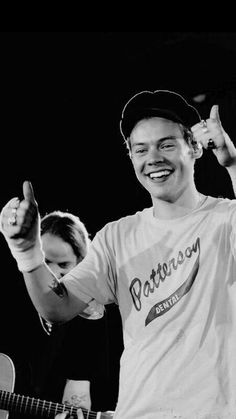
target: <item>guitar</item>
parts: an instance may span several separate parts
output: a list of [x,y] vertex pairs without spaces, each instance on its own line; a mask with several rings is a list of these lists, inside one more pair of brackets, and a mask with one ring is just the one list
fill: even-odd
[[[13,393],[15,382],[15,370],[14,365],[10,357],[0,352],[0,410],[0,419],[7,419],[9,415],[9,412],[17,413],[21,414],[40,415],[41,417],[54,418],[56,414],[67,411],[76,419],[77,417],[77,411],[78,407],[72,405],[68,406],[67,405],[29,397]],[[109,419],[113,417],[113,412],[95,412],[81,407],[85,419]]]

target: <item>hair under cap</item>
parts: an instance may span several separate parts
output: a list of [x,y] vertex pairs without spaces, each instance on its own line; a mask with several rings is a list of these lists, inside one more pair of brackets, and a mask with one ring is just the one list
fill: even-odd
[[196,108],[191,105],[179,94],[175,92],[167,90],[157,90],[155,91],[143,91],[133,96],[126,104],[123,109],[120,124],[120,130],[125,140],[129,137],[135,125],[141,120],[146,118],[158,116],[180,123],[189,128],[196,123],[201,121],[200,115]]

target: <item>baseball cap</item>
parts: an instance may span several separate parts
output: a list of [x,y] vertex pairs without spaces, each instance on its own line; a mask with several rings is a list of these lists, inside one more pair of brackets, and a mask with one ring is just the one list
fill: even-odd
[[120,129],[123,136],[126,140],[130,135],[132,130],[137,122],[145,118],[158,116],[180,123],[189,128],[201,120],[200,114],[196,108],[188,103],[181,95],[175,92],[167,90],[157,90],[155,91],[142,91],[133,96],[126,104],[123,109],[120,124]]

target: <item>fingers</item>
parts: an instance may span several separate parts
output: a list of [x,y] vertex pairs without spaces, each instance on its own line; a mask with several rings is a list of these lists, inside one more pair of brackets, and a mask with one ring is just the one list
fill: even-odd
[[207,120],[205,126],[203,126],[201,122],[195,125],[191,128],[192,134],[193,132],[194,140],[198,143],[200,143],[206,150],[208,147],[208,141],[211,139],[212,135],[208,129]]
[[35,203],[34,191],[33,190],[32,184],[28,181],[24,181],[23,186],[23,191],[24,199],[31,202]]
[[209,142],[215,145],[215,149],[223,146],[225,141],[224,137],[224,133],[219,116],[218,105],[213,105],[210,112],[210,117],[206,121],[202,121],[192,126],[191,130],[194,136],[195,141],[201,143],[204,148],[207,149],[209,148]]
[[23,185],[23,190],[24,198],[21,202],[18,197],[12,198],[3,208],[1,212],[0,223],[1,232],[10,238],[23,237],[30,232],[32,227],[37,219],[38,209],[37,204],[35,200],[32,186],[30,182],[26,181]]
[[84,419],[84,417],[83,413],[81,409],[78,409],[77,412],[77,418],[80,419]]
[[9,205],[10,208],[18,208],[20,203],[20,201],[18,197],[15,197],[13,198],[9,201],[7,205]]
[[20,204],[19,198],[15,197],[14,197],[4,206],[1,212],[0,217],[0,229],[4,234],[7,230],[10,236],[15,234],[18,233],[18,226],[16,229],[16,218],[17,210]]
[[[67,411],[64,412],[59,414],[58,413],[55,417],[55,419],[70,419],[70,417],[74,419],[74,416],[70,416],[69,412]],[[77,412],[77,419],[84,419],[84,417],[81,409],[78,409]]]
[[107,411],[102,413],[104,413],[104,418],[108,419],[109,418],[113,418],[114,417],[114,413],[116,412],[113,411]]
[[219,106],[217,105],[213,105],[210,112],[210,119],[214,119],[219,123],[221,123],[219,113]]
[[67,416],[67,419],[68,419],[67,414],[68,416],[68,412],[62,412],[64,413],[57,414],[55,417],[55,419],[65,419]]

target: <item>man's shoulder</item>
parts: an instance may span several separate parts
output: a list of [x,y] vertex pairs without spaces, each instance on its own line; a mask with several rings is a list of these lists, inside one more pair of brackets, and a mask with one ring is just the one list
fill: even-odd
[[203,207],[203,211],[206,209],[210,212],[227,217],[236,212],[236,198],[232,199],[223,197],[213,197],[209,196],[205,206]]
[[210,196],[208,196],[208,200],[207,200],[206,204],[212,206],[212,205],[215,206],[224,207],[222,208],[236,207],[236,200],[235,198],[231,199],[226,197],[220,196],[216,197]]

